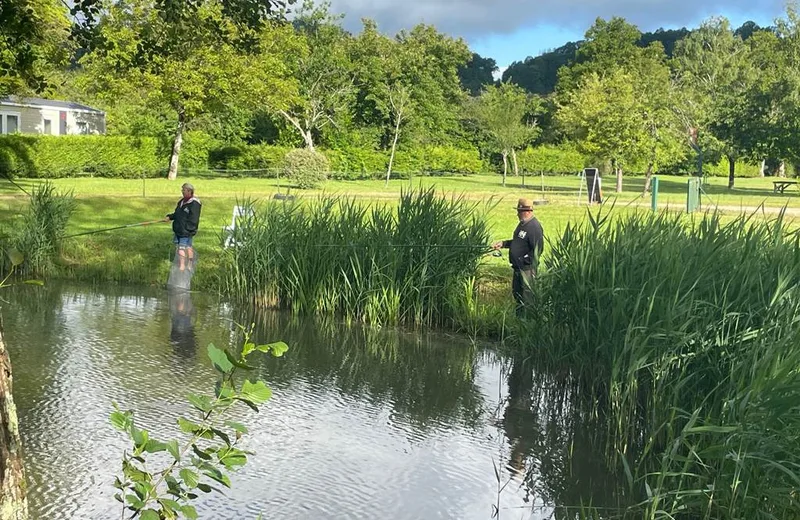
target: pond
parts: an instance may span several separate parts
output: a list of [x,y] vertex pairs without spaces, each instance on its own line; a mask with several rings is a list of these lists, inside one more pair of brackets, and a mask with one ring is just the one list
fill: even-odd
[[533,369],[490,348],[453,335],[416,333],[341,325],[331,320],[297,319],[286,314],[234,307],[203,294],[174,295],[161,290],[47,285],[3,290],[4,335],[13,361],[15,398],[19,413],[33,519],[120,518],[112,482],[119,469],[126,439],[108,424],[112,402],[136,411],[137,423],[162,438],[177,435],[176,417],[192,413],[184,397],[188,392],[210,392],[215,375],[206,355],[206,344],[234,347],[241,341],[235,323],[255,323],[255,338],[261,342],[284,340],[291,348],[283,358],[261,358],[258,374],[273,388],[273,397],[257,414],[242,406],[238,417],[249,429],[244,447],[255,452],[247,466],[233,474],[231,491],[203,496],[197,506],[203,518],[279,518],[490,519],[499,505],[499,518],[562,518],[571,516],[565,507],[608,502],[614,493],[600,459],[593,455],[586,432],[559,412],[564,404],[551,402],[536,388]]

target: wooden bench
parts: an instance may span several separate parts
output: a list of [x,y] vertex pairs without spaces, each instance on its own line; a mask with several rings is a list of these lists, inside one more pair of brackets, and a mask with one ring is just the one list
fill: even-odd
[[798,185],[798,181],[791,181],[785,180],[787,181],[773,181],[774,188],[773,189],[775,193],[784,193],[785,189],[793,185]]

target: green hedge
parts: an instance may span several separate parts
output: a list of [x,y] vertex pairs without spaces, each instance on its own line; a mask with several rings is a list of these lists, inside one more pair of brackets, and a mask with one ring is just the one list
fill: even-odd
[[148,138],[137,139],[117,136],[36,136],[15,135],[0,137],[0,167],[15,176],[42,178],[53,178],[68,177],[82,174],[107,177],[139,177],[143,174],[150,175],[160,170],[165,170],[166,163],[159,163],[158,156],[159,144],[156,139]]
[[[705,164],[703,169],[708,175],[720,177],[728,177],[729,173],[729,160],[725,157],[717,164]],[[747,163],[741,161],[737,161],[735,167],[735,177],[758,177],[760,174],[760,166]]]
[[524,171],[532,173],[559,174],[573,174],[579,172],[584,168],[585,162],[584,156],[575,150],[570,148],[563,148],[551,145],[544,145],[536,147],[528,148],[522,152],[517,154],[518,162],[519,167]]
[[[14,135],[0,137],[0,168],[16,176],[36,178],[55,178],[88,175],[100,177],[137,178],[143,176],[152,177],[165,176],[172,144],[170,140],[148,137],[138,138],[122,136],[42,136]],[[180,170],[189,173],[212,170],[226,170],[241,171],[242,175],[256,175],[248,170],[261,170],[257,175],[268,176],[276,175],[284,158],[292,148],[266,145],[226,145],[202,133],[188,132],[184,140],[180,160]],[[477,151],[445,147],[424,147],[397,151],[392,175],[470,174],[486,170]],[[381,178],[385,173],[389,158],[388,152],[351,147],[333,150],[320,150],[330,161],[332,178],[345,179]]]

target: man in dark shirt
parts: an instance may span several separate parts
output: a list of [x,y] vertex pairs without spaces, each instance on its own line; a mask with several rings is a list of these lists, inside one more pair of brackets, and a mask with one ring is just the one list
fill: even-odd
[[517,314],[520,315],[525,305],[530,299],[532,284],[538,269],[538,263],[544,247],[544,238],[542,226],[534,216],[531,203],[528,199],[520,198],[516,207],[519,223],[514,232],[513,238],[509,240],[496,242],[493,246],[496,251],[503,248],[509,248],[509,261],[513,269],[512,293],[517,304]]
[[194,195],[194,187],[189,183],[182,184],[182,193],[183,197],[178,202],[176,206],[175,212],[167,215],[164,221],[172,221],[172,226],[174,234],[173,242],[177,245],[177,252],[179,259],[179,271],[185,271],[188,258],[189,269],[192,269],[194,260],[193,239],[198,229],[201,210],[201,203]]

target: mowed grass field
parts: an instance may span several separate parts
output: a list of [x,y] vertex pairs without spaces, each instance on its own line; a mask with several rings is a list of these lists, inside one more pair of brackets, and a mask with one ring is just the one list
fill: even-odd
[[[329,181],[317,190],[298,191],[280,179],[204,177],[187,177],[172,181],[164,179],[127,179],[79,178],[52,180],[59,190],[73,192],[79,204],[66,232],[78,233],[162,218],[173,210],[183,182],[192,182],[203,205],[200,229],[195,241],[200,264],[194,284],[196,288],[213,288],[219,273],[222,228],[230,223],[234,206],[243,199],[272,200],[276,193],[290,193],[302,199],[325,195],[351,196],[369,203],[394,204],[404,189],[433,187],[444,196],[462,196],[477,203],[488,203],[489,219],[497,239],[509,238],[517,222],[514,207],[519,196],[548,202],[535,208],[535,214],[542,224],[548,238],[555,238],[568,223],[587,219],[587,197],[579,176],[509,177],[504,188],[499,175],[422,177],[391,181],[387,187],[384,181]],[[172,252],[170,224],[163,223],[126,229],[66,239],[63,245],[63,274],[70,278],[101,283],[111,282],[161,285],[166,279]],[[737,188],[728,190],[725,178],[709,178],[702,198],[703,210],[717,209],[731,216],[744,212],[770,216],[786,206],[789,222],[800,216],[800,189],[791,185],[784,194],[773,193],[772,179],[737,179]],[[621,195],[614,193],[614,180],[606,177],[603,191],[609,212],[614,215],[635,211],[650,211],[650,195],[642,196],[644,177],[626,177]],[[27,196],[9,181],[0,181],[0,233],[9,234],[27,203]],[[685,210],[688,177],[660,177],[659,207],[679,211]],[[486,257],[488,271],[501,277],[507,262],[501,258]],[[27,191],[42,180],[20,179],[15,182]]]

